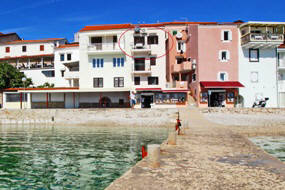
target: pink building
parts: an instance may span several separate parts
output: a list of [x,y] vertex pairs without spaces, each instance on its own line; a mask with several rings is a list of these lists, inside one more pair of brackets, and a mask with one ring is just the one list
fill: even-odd
[[190,87],[192,96],[193,96],[199,107],[217,107],[221,106],[229,107],[233,107],[238,95],[238,88],[244,86],[238,82],[238,63],[239,59],[238,52],[239,38],[237,25],[233,23],[229,24],[192,24],[188,26],[188,31],[189,39],[187,42],[187,55],[191,60],[194,70],[192,74]]

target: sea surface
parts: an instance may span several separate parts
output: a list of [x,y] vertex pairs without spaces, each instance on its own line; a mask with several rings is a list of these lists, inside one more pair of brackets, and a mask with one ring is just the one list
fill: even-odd
[[265,137],[262,136],[258,137],[250,138],[250,139],[253,143],[257,145],[263,149],[268,153],[278,158],[282,161],[285,162],[285,136],[273,137]]
[[23,190],[37,189],[41,190],[50,189],[104,189],[112,182],[124,173],[141,159],[141,146],[149,144],[161,144],[167,137],[167,129],[159,128],[132,128],[110,127],[89,127],[34,126],[0,126],[0,190],[11,189]]

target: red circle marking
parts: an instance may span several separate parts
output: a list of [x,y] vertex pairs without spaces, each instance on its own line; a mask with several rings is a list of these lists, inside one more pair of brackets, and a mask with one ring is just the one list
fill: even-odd
[[[157,27],[153,27],[155,28],[163,31],[166,33],[167,33],[168,37],[168,39],[171,39],[171,46],[165,53],[165,54],[158,56],[155,58],[157,59],[161,58],[169,54],[169,53],[174,47],[174,41],[173,37],[170,33],[170,32],[162,28]],[[126,56],[133,58],[136,58],[133,56],[128,54],[120,45],[121,38],[129,31],[133,29],[134,28],[129,28],[121,34],[119,38],[118,42],[117,42],[120,49]],[[150,58],[145,58],[145,60],[150,60]]]

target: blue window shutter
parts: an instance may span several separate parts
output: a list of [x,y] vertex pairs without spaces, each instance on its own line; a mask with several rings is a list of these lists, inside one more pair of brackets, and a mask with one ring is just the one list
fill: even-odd
[[124,67],[124,58],[121,58],[121,66]]
[[93,68],[96,68],[96,59],[93,59]]
[[103,69],[104,65],[104,59],[101,59],[101,66]]
[[113,67],[116,67],[116,58],[113,58]]
[[120,58],[117,58],[117,64],[119,68],[120,66]]
[[99,69],[100,65],[100,59],[97,59],[97,66]]

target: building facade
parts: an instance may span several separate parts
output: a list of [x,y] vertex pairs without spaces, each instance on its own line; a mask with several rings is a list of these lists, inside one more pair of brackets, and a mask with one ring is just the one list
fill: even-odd
[[[188,105],[188,100],[193,98],[198,107],[251,107],[255,101],[268,97],[267,107],[285,107],[285,68],[285,57],[284,38],[284,23],[264,22],[238,22],[230,23],[202,22],[173,22],[135,25],[131,24],[99,25],[85,27],[75,34],[76,42],[68,44],[66,40],[61,38],[38,40],[16,40],[0,44],[0,61],[12,64],[27,76],[32,78],[35,87],[30,88],[6,89],[3,95],[3,102],[4,108],[115,108],[130,108],[130,95],[134,92],[136,99],[135,108],[174,108]],[[55,88],[35,88],[47,82],[55,85]]]
[[60,45],[66,43],[66,40],[62,38],[52,38],[54,39],[32,40],[17,40],[8,42],[0,43],[0,62],[6,62],[12,65],[18,69],[25,74],[28,78],[32,78],[33,84],[35,86],[39,86],[45,83],[55,84],[55,86],[60,86],[61,84],[60,78],[55,77],[55,69],[54,56],[55,48]]
[[239,61],[238,50],[238,46],[239,42],[237,25],[233,23],[228,24],[191,24],[188,29],[190,38],[187,44],[187,55],[194,64],[191,82],[191,92],[199,107],[234,107],[236,99],[238,95],[239,88],[244,86],[239,82],[238,74],[239,70],[238,65]]
[[244,107],[252,107],[255,101],[259,101],[269,97],[266,107],[278,107],[278,82],[278,71],[282,71],[278,67],[277,47],[284,43],[284,23],[268,22],[247,22],[240,25],[239,28],[240,43],[239,50],[239,78],[241,82],[246,87],[240,89],[241,101]]

